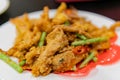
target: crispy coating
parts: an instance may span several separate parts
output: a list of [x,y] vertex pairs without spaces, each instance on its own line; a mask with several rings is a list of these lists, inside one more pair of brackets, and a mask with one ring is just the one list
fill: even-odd
[[32,68],[32,73],[35,75],[33,76],[46,75],[52,70],[51,66],[52,60],[51,60],[53,55],[62,48],[67,45],[68,45],[68,41],[66,36],[61,28],[57,28],[52,31],[52,32],[48,34],[47,39],[47,45],[45,49],[41,54],[35,63]]
[[[8,55],[10,55],[11,57],[11,55],[19,58],[23,58],[26,53],[31,47],[31,46],[36,45],[37,45],[38,42],[40,38],[41,32],[37,31],[38,30],[35,26],[33,31],[29,31],[29,30],[17,36],[19,37],[16,37],[21,39],[18,39],[17,40],[19,41],[16,41],[14,46],[7,51]],[[23,35],[22,38],[19,38],[21,37],[19,36]]]
[[40,18],[37,20],[35,20],[37,21],[33,24],[38,27],[40,31],[44,31],[49,33],[52,29],[52,23],[49,17],[49,9],[46,5],[43,10],[43,12]]
[[66,27],[63,25],[55,25],[57,26],[53,26],[55,27],[53,28],[60,27],[64,30],[62,31],[69,32],[82,34],[88,37],[88,38],[92,38],[92,34],[91,36],[89,33],[85,31],[80,27],[72,26]]
[[39,56],[45,49],[45,47],[33,47],[35,46],[31,47],[29,52],[27,52],[25,56],[26,62],[26,64],[32,64]]
[[55,24],[61,24],[68,20],[69,18],[68,17],[64,12],[65,9],[66,11],[67,5],[65,3],[61,3],[61,4],[58,8],[54,17],[52,20],[52,23]]
[[53,62],[52,63],[54,72],[64,72],[69,70],[72,69],[72,68],[75,64],[74,60],[75,60],[74,52],[73,54],[72,51],[67,51],[65,52],[64,52],[55,56],[53,59]]
[[71,70],[74,66],[75,65],[86,57],[87,53],[86,53],[79,55],[76,56],[72,51],[66,51],[62,53],[57,55],[53,58],[53,62],[52,63],[54,72],[58,73],[67,71]]

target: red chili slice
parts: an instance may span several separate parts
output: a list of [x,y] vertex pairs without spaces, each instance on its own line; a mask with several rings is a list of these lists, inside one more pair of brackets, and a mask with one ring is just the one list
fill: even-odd
[[89,47],[85,46],[78,46],[76,47],[72,50],[74,54],[82,54],[87,52],[91,49]]

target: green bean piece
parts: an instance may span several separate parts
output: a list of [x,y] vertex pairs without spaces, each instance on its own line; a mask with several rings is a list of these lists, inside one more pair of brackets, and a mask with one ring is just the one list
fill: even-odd
[[93,57],[93,61],[96,62],[98,61],[98,58],[97,57]]
[[83,35],[77,33],[76,36],[83,40],[84,40],[88,39]]
[[99,42],[106,41],[109,39],[105,37],[96,37],[98,38],[93,38],[89,39],[76,41],[72,42],[71,46],[72,44],[72,46],[76,46],[88,44]]
[[21,66],[25,65],[26,61],[27,60],[23,60],[19,62],[20,67]]
[[73,71],[76,71],[77,67],[76,69],[76,65],[74,66],[73,67],[71,70]]
[[89,53],[91,54],[83,61],[79,67],[80,68],[82,68],[86,66],[95,56],[95,52],[93,51]]
[[70,24],[69,20],[68,22],[67,20],[64,24],[65,26],[69,26]]
[[21,67],[13,61],[11,60],[9,56],[6,55],[1,52],[0,53],[0,59],[2,60],[9,65],[18,72],[20,73],[24,72],[23,71],[22,67]]
[[38,46],[40,46],[40,47],[44,45],[45,39],[45,38],[47,34],[46,32],[42,32],[40,40]]

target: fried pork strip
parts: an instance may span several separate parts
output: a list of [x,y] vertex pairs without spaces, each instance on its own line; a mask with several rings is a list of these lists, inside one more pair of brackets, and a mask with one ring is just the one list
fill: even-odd
[[54,57],[52,63],[53,67],[53,71],[57,73],[68,71],[72,69],[77,63],[84,59],[87,55],[87,53],[82,54],[78,55],[76,55],[71,51],[66,51],[64,52],[59,54]]
[[39,19],[40,20],[38,20],[33,24],[38,27],[39,30],[40,28],[40,31],[44,31],[48,33],[52,31],[52,23],[49,17],[49,9],[46,5],[43,10],[43,12]]
[[77,33],[82,34],[88,37],[89,38],[93,37],[88,33],[83,30],[79,27],[69,26],[67,27],[63,25],[57,25],[55,26],[54,27],[54,28],[59,27],[63,29],[63,31],[68,32]]
[[66,46],[67,44],[68,46],[68,41],[66,36],[61,28],[57,28],[55,29],[50,33],[48,35],[46,39],[47,40],[47,44],[45,50],[41,53],[39,57],[35,62],[32,68],[32,73],[34,76],[45,75],[49,74],[51,72],[52,68],[51,63],[52,65],[52,58],[54,54],[62,48]]
[[34,46],[30,48],[29,52],[27,52],[25,56],[26,62],[26,64],[33,64],[34,62],[44,50],[45,49],[44,45],[43,47],[36,47]]
[[40,38],[41,33],[38,31],[37,27],[34,27],[33,31],[28,30],[22,34],[20,36],[19,34],[17,38],[21,38],[20,39],[16,39],[20,41],[18,42],[19,41],[15,42],[15,45],[7,51],[7,54],[11,56],[14,56],[18,58],[24,58],[24,56],[29,49],[33,46],[37,45]]

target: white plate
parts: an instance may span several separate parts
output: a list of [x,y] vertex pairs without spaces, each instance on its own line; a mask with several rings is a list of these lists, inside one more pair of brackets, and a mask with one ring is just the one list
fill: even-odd
[[[88,76],[84,77],[77,78],[77,77],[75,78],[59,76],[59,75],[51,73],[50,75],[44,77],[40,76],[36,78],[32,76],[32,74],[31,73],[26,71],[21,74],[18,73],[10,67],[5,63],[1,61],[0,62],[0,78],[3,78],[1,79],[0,80],[120,80],[120,75],[119,77],[120,71],[120,62],[117,63],[113,65],[107,66],[98,66],[92,71],[91,72]],[[8,50],[13,44],[14,39],[16,35],[15,32],[16,32],[15,28],[13,24],[9,22],[7,22],[1,26],[0,29],[0,48],[2,48],[4,50]],[[93,23],[99,27],[103,25],[109,26],[115,22],[115,21],[111,19],[101,15],[90,12],[84,11],[80,11],[78,12],[80,16],[86,17],[86,19],[91,20]],[[43,12],[39,11],[38,12],[34,12],[29,14],[30,18],[39,18],[39,15]],[[50,14],[51,17],[54,16],[55,10],[52,10],[51,9]],[[120,37],[120,31],[117,32],[119,39]],[[116,44],[120,44],[120,41],[117,40]]]
[[5,12],[8,8],[10,4],[10,1],[8,0],[0,0],[0,15]]

